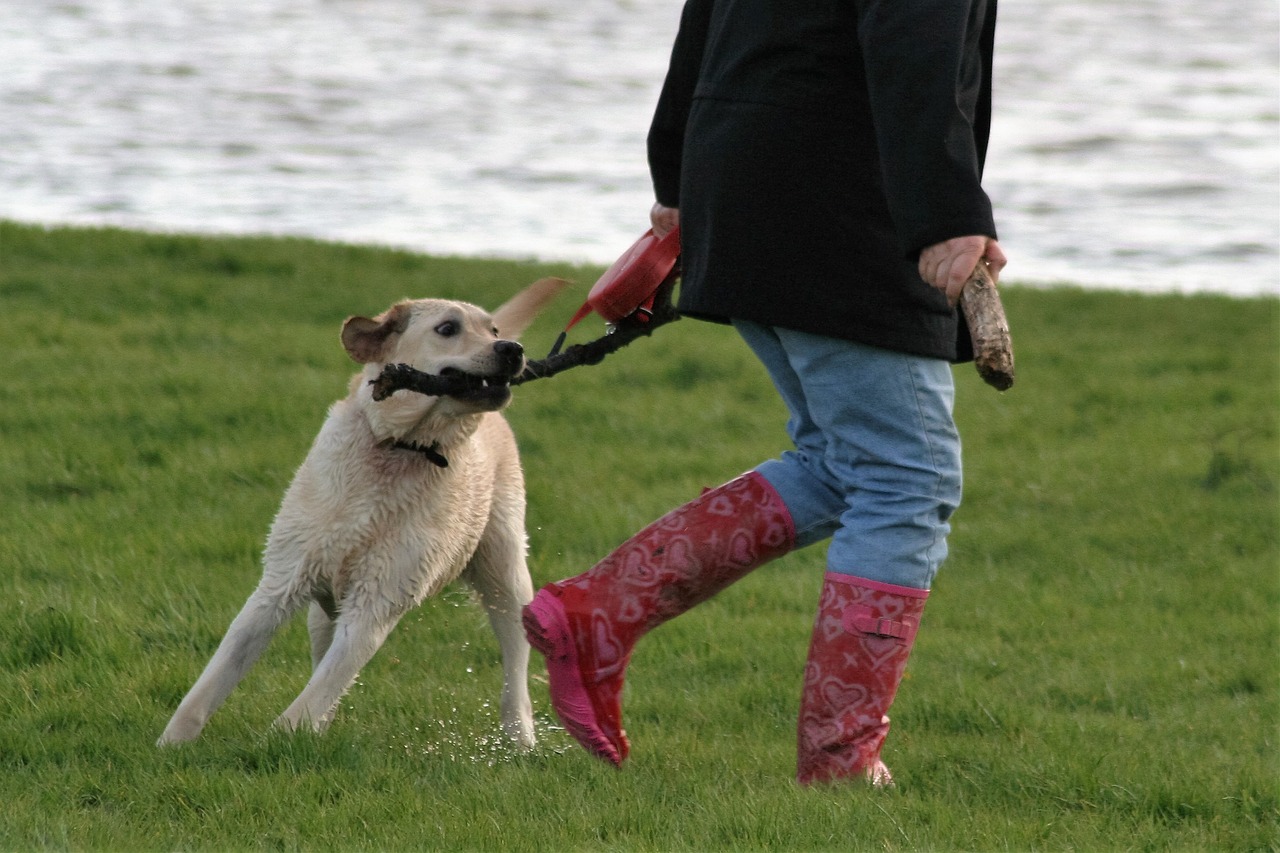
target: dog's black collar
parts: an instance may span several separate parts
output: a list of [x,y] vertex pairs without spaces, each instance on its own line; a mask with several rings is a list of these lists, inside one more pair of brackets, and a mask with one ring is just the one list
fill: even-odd
[[392,447],[396,449],[407,450],[422,454],[432,463],[442,468],[448,468],[448,461],[439,451],[439,442],[434,442],[428,446],[409,441],[397,440],[392,443]]

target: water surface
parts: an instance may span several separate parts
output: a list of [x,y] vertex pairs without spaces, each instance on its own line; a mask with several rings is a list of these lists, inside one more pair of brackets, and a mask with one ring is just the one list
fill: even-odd
[[[609,261],[645,229],[651,194],[643,142],[681,9],[678,0],[104,0],[73,2],[0,0],[0,217],[39,222],[101,223],[162,230],[295,234],[403,246],[437,253]],[[1211,290],[1241,294],[1280,292],[1280,32],[1276,4],[1223,0],[1189,4],[1167,0],[1006,1],[1001,7],[996,82],[997,113],[987,176],[1014,279],[1154,290]]]

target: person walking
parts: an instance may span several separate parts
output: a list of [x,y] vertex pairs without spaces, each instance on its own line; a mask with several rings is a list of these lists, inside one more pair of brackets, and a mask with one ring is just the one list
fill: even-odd
[[880,756],[894,700],[933,580],[947,553],[948,522],[961,499],[961,443],[954,423],[951,364],[972,359],[968,333],[955,306],[964,283],[980,262],[997,278],[1006,263],[981,179],[991,119],[991,76],[997,0],[687,0],[648,138],[648,154],[656,201],[649,216],[658,237],[679,227],[682,246],[681,315],[732,324],[764,365],[789,411],[791,449],[672,511],[632,537],[588,572],[543,587],[524,611],[525,634],[546,659],[553,708],[567,730],[592,754],[621,767],[631,748],[622,724],[621,694],[627,666],[639,638],[783,553],[829,539],[826,567],[805,668],[797,732],[797,780],[802,784],[860,778],[882,787],[893,780]]

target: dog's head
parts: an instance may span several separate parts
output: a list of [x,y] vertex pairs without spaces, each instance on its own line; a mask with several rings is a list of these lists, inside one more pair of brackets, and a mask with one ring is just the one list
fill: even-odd
[[550,300],[568,283],[551,277],[534,283],[491,314],[469,302],[435,299],[402,301],[376,318],[350,317],[342,329],[342,343],[353,360],[380,370],[384,364],[403,363],[427,373],[455,376],[466,380],[464,391],[439,399],[440,414],[462,414],[503,409],[511,397],[509,382],[525,368],[524,348],[515,340]]

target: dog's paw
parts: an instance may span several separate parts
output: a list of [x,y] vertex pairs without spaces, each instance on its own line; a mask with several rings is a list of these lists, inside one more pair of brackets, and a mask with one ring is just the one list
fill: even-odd
[[166,748],[193,741],[199,736],[200,727],[185,726],[171,722],[154,744],[158,748]]
[[506,734],[511,741],[516,752],[522,754],[530,752],[536,747],[537,741],[532,722],[532,720],[509,724],[505,724],[504,729]]

